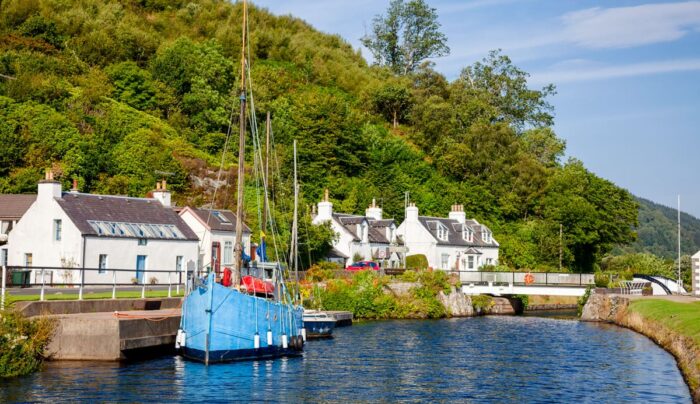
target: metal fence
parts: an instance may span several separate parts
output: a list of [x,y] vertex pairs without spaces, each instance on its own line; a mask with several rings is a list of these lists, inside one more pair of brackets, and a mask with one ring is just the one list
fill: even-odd
[[[180,286],[187,288],[189,278],[195,275],[195,270],[188,268],[181,270],[144,270],[141,278],[129,276],[137,274],[135,269],[118,269],[46,267],[2,266],[0,309],[4,309],[8,286],[21,288],[34,287],[39,287],[39,301],[45,300],[45,293],[47,288],[64,287],[77,287],[78,293],[78,300],[82,300],[85,287],[111,286],[112,299],[116,298],[117,288],[127,286],[141,286],[141,297],[145,298],[146,287],[159,285],[164,286],[167,278],[168,297],[172,297],[172,288],[176,288],[176,294],[180,293]],[[147,275],[157,280],[154,284],[146,279]],[[86,280],[86,275],[99,275],[93,276]],[[77,281],[72,281],[76,275]],[[105,283],[104,278],[110,279]],[[90,279],[97,279],[100,281],[94,281]]]
[[594,274],[568,273],[516,272],[497,272],[475,271],[459,271],[459,276],[460,280],[463,284],[467,283],[484,285],[491,284],[502,285],[535,286],[586,286],[595,284]]

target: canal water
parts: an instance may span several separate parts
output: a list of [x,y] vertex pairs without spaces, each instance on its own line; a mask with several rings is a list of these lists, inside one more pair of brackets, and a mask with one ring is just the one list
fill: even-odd
[[207,367],[174,356],[127,364],[84,362],[56,362],[47,364],[45,370],[25,378],[0,381],[0,402],[108,401],[113,402],[249,401],[254,400],[295,402],[370,401],[545,402],[690,402],[690,395],[673,358],[645,337],[619,327],[568,320],[525,316],[521,317],[487,317],[425,321],[387,321],[362,323],[337,329],[333,340],[309,341],[303,358],[214,365]]

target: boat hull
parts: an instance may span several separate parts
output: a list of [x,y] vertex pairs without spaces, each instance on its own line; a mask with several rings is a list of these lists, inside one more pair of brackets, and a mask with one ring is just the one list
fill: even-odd
[[306,330],[307,338],[332,338],[332,334],[334,327],[335,329],[336,322],[335,320],[325,321],[308,321],[304,320],[304,327]]
[[[274,358],[282,356],[295,356],[301,354],[302,346],[303,308],[243,293],[237,290],[224,287],[214,281],[214,276],[210,273],[204,285],[196,288],[189,293],[183,303],[181,326],[183,337],[181,341],[181,353],[186,358],[207,363]],[[272,341],[268,345],[268,338]]]

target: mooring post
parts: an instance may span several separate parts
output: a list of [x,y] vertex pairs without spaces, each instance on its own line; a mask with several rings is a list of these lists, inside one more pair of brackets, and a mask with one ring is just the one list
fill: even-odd
[[85,268],[83,266],[80,271],[80,276],[79,295],[79,300],[83,300],[83,296],[84,278],[84,272]]
[[41,270],[42,283],[40,293],[40,301],[44,301],[45,293],[45,278],[44,274],[45,269],[43,267]]
[[112,299],[116,299],[116,270],[113,270],[113,284],[112,295]]
[[182,273],[180,272],[178,272],[178,282],[176,285],[176,295],[179,296],[180,290],[180,285],[182,282]]
[[172,287],[171,278],[171,272],[168,272],[168,279],[169,283],[168,290],[168,296],[170,299],[171,295],[171,285]]
[[141,297],[142,299],[145,298],[145,282],[142,281],[142,290]]
[[2,282],[0,300],[0,310],[4,310],[5,304],[6,283],[6,267],[4,264],[2,267]]

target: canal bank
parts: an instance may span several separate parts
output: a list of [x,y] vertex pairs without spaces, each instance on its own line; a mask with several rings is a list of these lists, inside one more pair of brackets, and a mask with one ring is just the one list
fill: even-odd
[[593,291],[583,309],[581,321],[612,323],[635,331],[649,338],[674,356],[686,382],[690,389],[693,402],[700,403],[700,302],[696,299],[670,296],[666,299],[613,295]]

